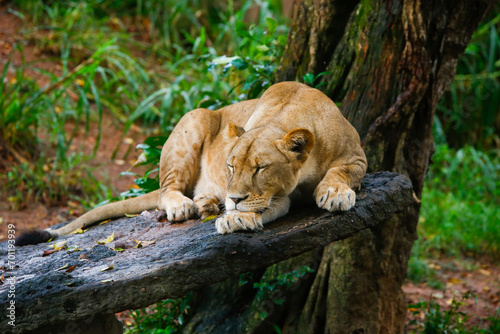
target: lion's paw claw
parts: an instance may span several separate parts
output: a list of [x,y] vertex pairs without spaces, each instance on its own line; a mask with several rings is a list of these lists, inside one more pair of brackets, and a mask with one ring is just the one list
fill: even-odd
[[183,195],[179,192],[167,192],[161,197],[159,205],[159,209],[165,210],[169,221],[183,221],[192,218],[196,215],[196,209],[193,200]]
[[316,192],[316,201],[319,208],[325,209],[329,211],[346,211],[354,206],[356,197],[355,192],[351,188],[346,185],[334,185],[332,186],[326,187]]
[[224,234],[231,233],[238,230],[261,230],[263,227],[262,218],[260,214],[251,212],[242,212],[236,211],[234,212],[230,212],[221,217],[216,220],[215,224],[218,234]]

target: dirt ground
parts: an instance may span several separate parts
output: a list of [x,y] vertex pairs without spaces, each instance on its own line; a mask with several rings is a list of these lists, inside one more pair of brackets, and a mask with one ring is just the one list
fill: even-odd
[[[500,267],[488,260],[471,260],[466,264],[450,259],[445,259],[430,264],[438,273],[441,280],[446,283],[446,289],[442,291],[430,288],[426,283],[416,285],[410,282],[406,283],[403,288],[407,296],[408,304],[413,304],[422,300],[428,301],[432,299],[444,309],[449,309],[452,299],[462,300],[462,296],[469,291],[476,296],[463,301],[465,305],[460,309],[472,317],[468,324],[479,326],[483,318],[493,315],[500,305]],[[140,152],[133,150],[126,160],[120,159],[129,147],[141,143],[145,136],[141,133],[141,129],[136,126],[128,133],[126,141],[121,143],[117,143],[121,135],[121,129],[109,115],[104,115],[102,138],[94,164],[99,167],[95,175],[97,179],[109,178],[108,182],[115,187],[117,192],[127,191],[133,184],[132,177],[118,177],[121,171],[128,170]],[[72,219],[81,214],[83,210],[73,203],[57,206],[48,206],[38,203],[33,203],[19,211],[9,211],[8,203],[0,201],[0,241],[5,240],[7,235],[7,224],[14,224],[17,230],[36,228],[44,228],[54,224]],[[49,58],[38,50],[31,42],[24,40],[21,32],[22,22],[18,17],[8,12],[5,6],[0,4],[0,69],[2,71],[12,51],[14,43],[21,42],[24,48],[24,56],[27,61],[38,60],[39,67],[57,74],[61,72],[61,65],[52,61],[43,61]],[[97,124],[86,138],[81,131],[75,139],[75,147],[79,147],[83,142],[85,151],[90,152],[93,147]],[[423,313],[409,307],[407,323],[411,320],[423,321]],[[119,159],[111,160],[111,154],[118,144],[120,144]],[[126,323],[131,322],[130,313],[124,312],[119,317]],[[46,84],[42,78],[35,73],[31,73],[41,86]],[[19,63],[21,59],[21,54],[15,54],[14,63]],[[409,328],[418,330],[418,326],[413,325]]]

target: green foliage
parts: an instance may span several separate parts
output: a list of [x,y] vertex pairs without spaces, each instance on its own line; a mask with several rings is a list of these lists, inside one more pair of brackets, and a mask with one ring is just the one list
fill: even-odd
[[486,254],[495,257],[500,256],[499,249],[500,232],[497,227],[500,220],[500,213],[497,208],[499,197],[498,177],[500,166],[500,157],[493,154],[490,156],[471,147],[455,150],[450,149],[446,146],[438,146],[433,157],[434,163],[430,168],[422,199],[421,215],[419,225],[419,239],[414,245],[409,263],[408,277],[415,282],[427,281],[430,286],[437,288],[442,288],[442,283],[437,279],[436,274],[427,264],[429,258],[439,258],[442,254],[458,256],[475,254],[479,255]]
[[498,151],[493,150],[489,153],[480,151],[468,146],[462,148],[457,150],[451,149],[445,145],[438,145],[432,158],[433,162],[430,166],[427,178],[429,180],[428,185],[430,189],[438,189],[446,193],[451,193],[461,200],[491,202],[495,202],[500,205],[500,180],[499,176],[500,168],[500,156]]
[[[91,1],[51,1],[15,2],[20,9],[15,13],[25,21],[25,35],[43,51],[58,55],[63,68],[62,75],[41,70],[35,62],[16,67],[16,81],[2,80],[0,104],[0,143],[13,155],[18,157],[17,163],[31,163],[48,144],[53,144],[56,150],[55,158],[43,157],[52,174],[69,176],[61,171],[62,167],[78,172],[80,166],[68,164],[67,152],[78,129],[83,128],[88,131],[91,120],[97,118],[99,129],[94,152],[98,148],[102,113],[109,110],[117,121],[125,123],[123,138],[134,122],[141,121],[144,128],[152,126],[165,136],[186,112],[198,107],[215,108],[243,99],[255,97],[272,83],[274,71],[285,43],[286,30],[273,4],[261,2],[256,24],[251,25],[243,20],[254,1],[244,1],[236,8],[230,3],[226,5],[216,4],[200,9],[189,1],[118,1],[95,0]],[[158,186],[154,169],[158,155],[149,157],[146,162],[153,166],[147,175],[139,177],[136,183],[148,192]],[[125,28],[134,28],[141,32],[145,25],[149,26],[149,36],[154,43],[136,41]],[[50,195],[42,195],[48,200],[67,196],[74,188],[51,188]],[[28,69],[48,78],[49,84],[41,89],[26,73]],[[219,53],[228,54],[238,60],[222,65],[218,63]],[[22,199],[17,190],[28,188],[26,184],[11,186],[9,193],[16,192],[16,201]],[[124,49],[132,49],[145,57],[135,58]],[[39,141],[38,132],[50,134],[44,141]],[[39,194],[44,184],[34,186],[32,193]],[[67,132],[67,122],[76,122],[72,132]],[[137,195],[144,190],[132,190],[126,195]],[[146,155],[152,150],[141,146]],[[3,80],[9,66],[4,66]],[[47,165],[35,163],[30,168]],[[53,185],[64,183],[54,179]],[[33,174],[40,175],[42,171],[38,170]]]
[[[493,10],[476,31],[464,55],[458,63],[457,74],[454,81],[438,106],[434,120],[434,138],[437,144],[428,173],[422,196],[422,204],[418,228],[419,238],[414,245],[409,263],[408,276],[414,282],[426,281],[429,286],[440,289],[444,288],[443,284],[438,278],[438,273],[427,264],[432,259],[438,259],[443,255],[456,257],[488,255],[494,258],[500,258],[499,242],[500,238],[500,213],[498,209],[500,203],[499,188],[500,154],[498,148],[498,109],[500,94],[499,70],[500,64],[497,59],[500,52],[500,41],[498,35],[500,16],[497,10]],[[477,148],[482,147],[484,151]]]
[[308,85],[310,86],[318,89],[319,88],[322,86],[328,84],[325,82],[321,82],[317,84],[315,84],[322,76],[326,75],[330,75],[333,73],[326,71],[325,71],[315,75],[311,73],[306,73],[303,77],[303,82]]
[[[230,30],[227,25],[222,25],[217,41],[222,44],[229,42],[229,46],[221,45],[217,48],[209,47],[205,29],[201,29],[200,35],[195,37],[185,34],[185,38],[192,42],[191,53],[177,52],[175,62],[171,64],[164,64],[169,74],[178,72],[172,85],[157,91],[141,103],[131,117],[132,120],[149,113],[148,108],[153,105],[161,102],[160,108],[153,113],[160,117],[160,125],[164,128],[171,129],[171,123],[162,121],[161,115],[176,111],[173,117],[174,123],[187,112],[198,107],[213,109],[238,101],[256,97],[273,83],[278,60],[284,48],[285,39],[283,39],[285,28],[278,25],[274,19],[267,17],[265,24],[248,26],[242,19],[248,6],[252,2],[245,2],[246,6],[229,18],[229,22],[235,22],[235,30]],[[218,56],[216,51],[224,53],[232,53],[231,56],[224,55]],[[265,12],[261,8],[261,15],[271,15]],[[181,66],[189,63],[189,69]]]
[[498,209],[500,197],[499,191],[500,157],[497,150],[493,150],[489,153],[482,152],[468,146],[458,150],[451,149],[445,145],[436,146],[436,151],[433,157],[434,162],[430,167],[423,192],[421,212],[418,228],[419,238],[414,245],[409,265],[408,275],[410,279],[416,282],[428,281],[429,285],[440,288],[441,286],[435,272],[428,267],[428,258],[438,258],[442,255],[461,257],[475,255],[488,255],[494,258],[500,258],[500,232],[498,228],[500,221],[500,213]]
[[[116,104],[116,100],[126,100],[135,93],[133,88],[136,83],[127,68],[139,69],[138,64],[111,43],[104,44],[88,58],[69,71],[68,67],[70,43],[62,44],[61,57],[62,73],[59,75],[41,70],[33,64],[23,60],[18,67],[11,62],[13,56],[16,52],[23,53],[21,46],[16,46],[2,74],[0,85],[0,145],[7,154],[0,168],[5,168],[8,173],[0,177],[6,184],[5,189],[11,201],[21,204],[31,200],[42,200],[49,202],[66,197],[73,192],[80,193],[84,191],[90,194],[98,192],[101,184],[90,185],[94,180],[85,164],[86,160],[81,153],[72,152],[70,148],[79,129],[88,134],[91,119],[96,117],[99,132],[94,149],[94,155],[99,143],[103,106]],[[44,87],[40,88],[30,76],[30,72],[36,72],[48,82]],[[15,76],[7,80],[7,68],[14,69]],[[12,177],[16,175],[17,180],[6,183],[5,176]],[[81,181],[83,174],[89,182]],[[125,90],[117,90],[118,85]],[[41,141],[41,136],[47,140]]]
[[[269,277],[265,275],[260,281],[253,284],[254,288],[258,289],[255,298],[256,302],[261,302],[266,300],[270,300],[277,305],[283,305],[285,299],[281,298],[283,292],[279,289],[285,290],[289,288],[307,273],[314,272],[314,269],[307,266],[303,266],[296,270],[285,273],[278,273],[278,275]],[[260,315],[260,319],[265,319],[268,315],[266,311],[263,311]],[[241,277],[240,282],[241,284]]]
[[157,137],[148,137],[143,144],[137,145],[137,148],[143,150],[143,151],[139,157],[137,165],[149,165],[149,169],[142,175],[128,171],[120,173],[123,175],[132,175],[136,177],[134,181],[138,188],[132,188],[127,191],[120,194],[121,198],[134,197],[153,191],[159,188],[159,179],[158,168],[155,168],[158,164],[161,154],[161,150],[168,137],[162,136]]
[[147,333],[154,334],[170,334],[179,333],[189,317],[190,306],[193,296],[192,292],[186,295],[185,297],[176,299],[167,299],[153,305],[147,309],[137,310],[132,312],[132,316],[134,323],[125,330],[126,334],[140,333],[143,334]]
[[468,144],[477,147],[487,148],[498,147],[499,139],[500,119],[498,115],[500,100],[500,63],[499,59],[500,51],[500,39],[499,32],[500,22],[499,5],[495,5],[496,10],[492,10],[490,15],[486,18],[473,35],[464,55],[458,62],[456,75],[450,87],[450,91],[446,93],[437,108],[436,113],[439,122],[436,122],[440,131],[446,134],[446,140],[450,146],[458,148]]
[[436,302],[432,300],[428,302],[423,301],[416,304],[411,304],[407,307],[416,315],[422,313],[426,316],[423,321],[412,320],[409,324],[410,329],[409,333],[440,334],[492,334],[497,333],[500,328],[500,309],[498,309],[495,315],[488,318],[488,327],[479,328],[475,326],[469,326],[468,321],[472,318],[460,309],[465,305],[464,301],[475,296],[472,293],[468,292],[462,296],[462,301],[453,298],[449,309],[444,311]]
[[[231,25],[220,25],[220,30],[216,39],[221,44],[218,50],[233,51],[232,55],[217,56],[216,49],[208,46],[208,39],[205,28],[200,28],[200,35],[195,37],[185,33],[184,37],[191,42],[190,54],[178,47],[174,63],[164,63],[167,73],[178,73],[171,84],[154,92],[141,102],[131,114],[126,125],[127,129],[137,119],[158,123],[164,134],[168,134],[181,117],[187,112],[196,108],[216,109],[228,104],[257,97],[274,82],[274,74],[278,65],[278,60],[282,53],[286,42],[286,28],[277,22],[264,2],[260,9],[260,22],[250,26],[244,22],[243,18],[253,2],[248,1],[243,3],[240,10],[223,14],[229,22],[234,22],[234,30],[230,29]],[[151,153],[147,142],[155,138],[146,139],[146,146],[138,146],[139,149],[145,149],[145,164],[154,167],[159,163],[159,155]],[[136,184],[147,182],[148,187],[153,184],[149,176],[140,176]],[[143,190],[132,189],[127,195],[143,193]],[[157,147],[150,149],[158,151],[161,147],[158,142]],[[146,192],[154,189],[150,187]]]
[[409,260],[408,267],[407,277],[413,282],[418,283],[426,282],[428,286],[434,289],[440,290],[444,290],[446,286],[444,282],[440,280],[435,270],[428,265],[428,261],[425,255],[418,249],[416,249],[420,247],[418,241],[414,246],[413,253]]
[[500,213],[498,209],[500,196],[499,189],[500,158],[494,150],[491,155],[476,150],[470,146],[457,150],[450,149],[446,146],[438,146],[433,157],[434,163],[430,168],[426,185],[422,198],[421,220],[419,226],[420,240],[416,247],[416,252],[423,246],[422,252],[436,252],[457,255],[466,253],[487,254],[497,257],[500,255],[499,250],[500,233],[498,226],[500,219]]
[[[61,45],[70,43],[70,53],[71,57],[80,61],[90,56],[102,45],[103,41],[107,41],[112,38],[123,39],[127,36],[121,27],[113,27],[111,18],[102,15],[102,1],[14,1],[20,10],[27,15],[21,15],[25,22],[25,37],[32,41],[40,50],[58,55],[62,50]],[[28,15],[29,20],[25,20]]]

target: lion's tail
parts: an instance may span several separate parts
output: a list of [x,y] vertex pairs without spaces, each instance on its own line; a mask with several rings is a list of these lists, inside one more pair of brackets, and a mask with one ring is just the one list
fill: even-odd
[[122,217],[126,214],[138,214],[145,210],[156,209],[159,200],[160,190],[157,190],[150,193],[137,197],[117,202],[107,204],[96,208],[86,213],[70,223],[60,228],[53,230],[49,228],[44,230],[35,230],[24,233],[17,237],[15,241],[16,246],[22,246],[30,244],[37,244],[65,235],[69,234],[79,228],[83,228],[107,219]]

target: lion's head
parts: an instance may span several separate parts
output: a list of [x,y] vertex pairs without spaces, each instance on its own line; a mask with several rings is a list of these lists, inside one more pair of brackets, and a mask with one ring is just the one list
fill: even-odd
[[230,124],[226,130],[226,139],[235,143],[227,159],[226,172],[228,183],[227,195],[225,200],[226,210],[236,210],[246,212],[257,212],[261,213],[272,206],[274,200],[290,195],[296,187],[300,177],[300,171],[314,145],[314,136],[309,130],[300,128],[292,130],[285,134],[282,130],[274,127],[262,127],[250,130],[246,132],[241,128]]

